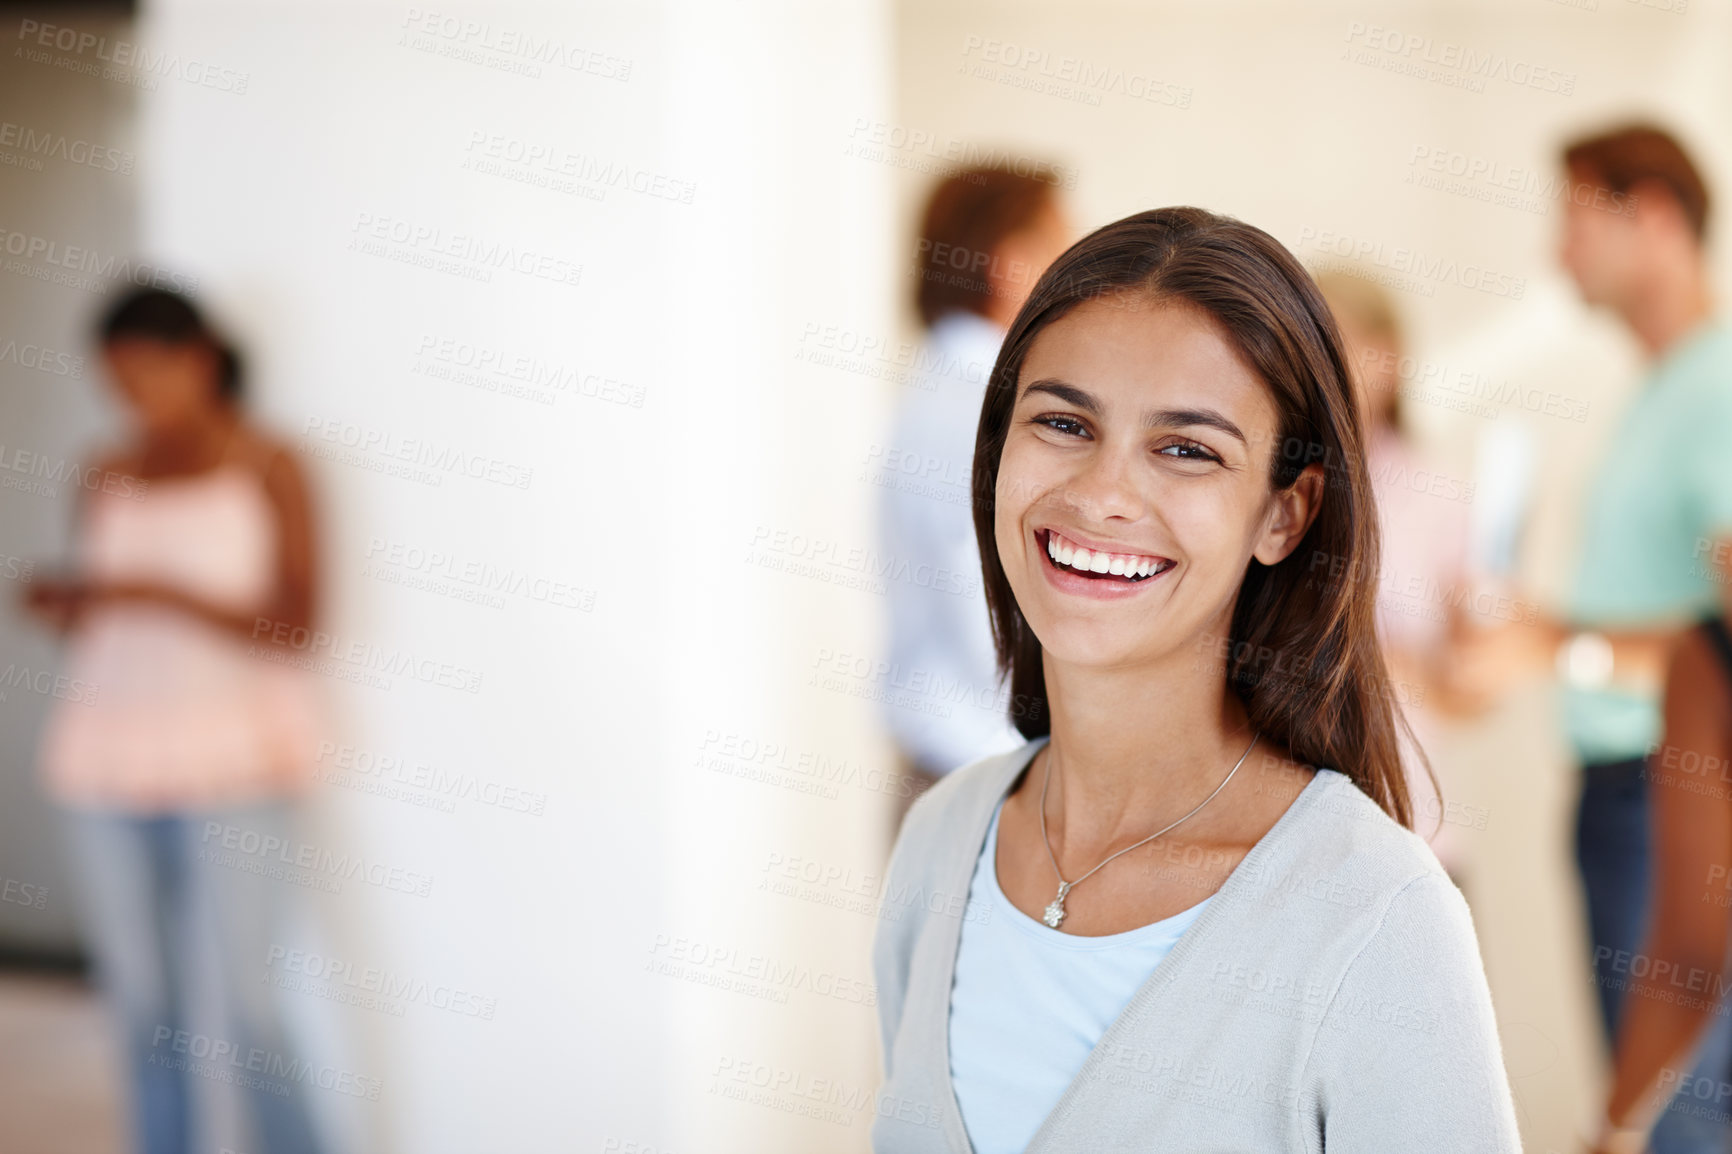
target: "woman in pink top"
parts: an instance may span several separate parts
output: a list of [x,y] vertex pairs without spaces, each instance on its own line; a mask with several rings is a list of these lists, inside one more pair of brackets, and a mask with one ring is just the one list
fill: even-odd
[[[89,940],[99,975],[122,1023],[140,1148],[148,1154],[177,1154],[192,1149],[195,1086],[240,1085],[256,1124],[254,1150],[278,1154],[319,1149],[294,1072],[306,1067],[291,1054],[264,970],[282,886],[263,857],[250,861],[243,847],[286,843],[286,801],[310,781],[319,731],[317,695],[308,674],[268,640],[311,627],[314,604],[314,529],[302,474],[291,452],[248,425],[238,411],[239,361],[183,297],[142,289],[115,303],[101,325],[103,361],[132,418],[132,439],[101,457],[81,479],[73,576],[32,582],[30,607],[69,637],[71,675],[85,690],[50,714],[40,757],[45,789],[67,809]],[[187,1021],[193,974],[206,956],[223,979],[224,1037],[205,1037]]]

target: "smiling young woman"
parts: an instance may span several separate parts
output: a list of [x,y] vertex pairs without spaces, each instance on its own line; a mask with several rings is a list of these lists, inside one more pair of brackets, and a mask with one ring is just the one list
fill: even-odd
[[1164,208],[1117,221],[1075,244],[1043,276],[1011,326],[984,398],[974,457],[975,522],[1000,669],[1007,676],[1025,746],[955,770],[914,804],[893,852],[887,893],[924,895],[917,906],[881,923],[873,953],[886,1075],[876,1106],[873,1149],[897,1154],[1077,1150],[1518,1151],[1520,1142],[1477,942],[1466,904],[1410,824],[1392,697],[1374,633],[1378,524],[1340,336],[1314,283],[1290,254],[1262,230],[1196,208]]

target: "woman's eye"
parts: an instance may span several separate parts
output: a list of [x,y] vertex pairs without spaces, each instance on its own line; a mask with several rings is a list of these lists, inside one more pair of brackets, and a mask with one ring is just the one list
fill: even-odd
[[1164,455],[1174,456],[1181,459],[1203,461],[1219,461],[1218,456],[1204,446],[1194,442],[1177,442],[1163,447],[1158,452]]
[[1035,422],[1066,435],[1077,435],[1084,431],[1082,423],[1070,417],[1059,415],[1048,415],[1035,418]]

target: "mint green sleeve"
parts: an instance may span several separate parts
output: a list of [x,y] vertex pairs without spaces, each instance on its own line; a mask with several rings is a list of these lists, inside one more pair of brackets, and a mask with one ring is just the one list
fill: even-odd
[[1698,382],[1699,388],[1693,391],[1692,411],[1681,414],[1681,423],[1692,449],[1686,464],[1688,489],[1700,514],[1699,532],[1710,542],[1732,538],[1732,363],[1709,378]]

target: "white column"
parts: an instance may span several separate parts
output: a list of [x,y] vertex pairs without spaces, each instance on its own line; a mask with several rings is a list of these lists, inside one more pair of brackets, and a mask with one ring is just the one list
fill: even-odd
[[[770,863],[803,856],[868,876],[882,860],[889,796],[874,787],[889,760],[869,701],[804,684],[818,652],[875,653],[881,597],[747,559],[758,537],[783,531],[869,548],[871,495],[859,468],[888,408],[890,385],[866,376],[814,369],[796,356],[811,324],[888,335],[895,329],[888,172],[842,154],[855,120],[886,118],[888,18],[876,0],[830,5],[503,6],[224,6],[160,0],[146,14],[149,44],[246,77],[244,93],[169,76],[145,97],[145,247],[190,269],[252,354],[257,410],[301,446],[324,513],[327,630],[342,644],[398,663],[385,688],[332,678],[348,761],[395,759],[404,768],[319,786],[301,836],[433,880],[425,898],[353,881],[339,894],[306,894],[294,944],[491,1001],[491,1019],[407,999],[390,1015],[287,994],[314,1057],[383,1080],[376,1105],[323,1094],[321,1109],[364,1149],[465,1152],[484,1149],[863,1150],[877,1063],[868,956],[872,917],[759,888]],[[842,1123],[805,1116],[799,1094],[743,1103],[720,1089],[742,1062],[837,1086]],[[752,763],[766,746],[793,763],[853,766],[815,793],[812,773]],[[355,788],[396,774],[399,797]],[[478,693],[440,684],[479,677]]]

